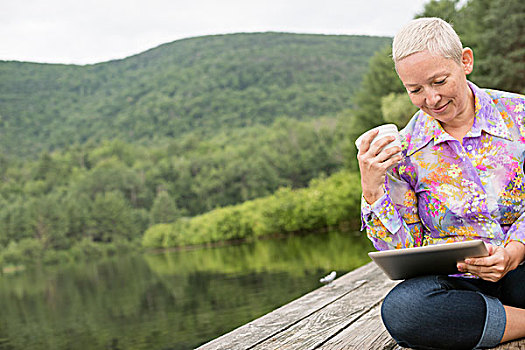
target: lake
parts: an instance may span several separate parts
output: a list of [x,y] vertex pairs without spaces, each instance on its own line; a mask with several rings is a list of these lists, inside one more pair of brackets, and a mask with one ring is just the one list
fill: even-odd
[[367,252],[374,249],[369,241],[359,232],[348,233],[330,232],[259,241],[248,244],[154,254],[137,254],[98,262],[34,269],[0,276],[0,349],[149,349],[192,349],[321,286],[318,279],[335,269],[340,276],[369,261]]

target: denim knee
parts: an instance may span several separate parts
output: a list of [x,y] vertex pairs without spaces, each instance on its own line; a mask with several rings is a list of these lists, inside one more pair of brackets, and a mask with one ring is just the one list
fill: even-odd
[[478,345],[485,329],[487,309],[484,296],[477,292],[469,290],[459,290],[454,288],[455,280],[450,280],[445,276],[425,276],[404,281],[389,292],[382,305],[381,314],[385,327],[398,344],[402,346],[420,349],[471,349]]
[[433,285],[433,275],[407,280],[399,284],[387,294],[381,307],[381,316],[384,324],[390,334],[400,346],[411,347],[414,345],[412,338],[423,330],[425,327],[415,320],[419,318],[417,315],[421,311],[417,306],[421,306],[425,304],[424,298],[427,293],[426,289],[418,286]]

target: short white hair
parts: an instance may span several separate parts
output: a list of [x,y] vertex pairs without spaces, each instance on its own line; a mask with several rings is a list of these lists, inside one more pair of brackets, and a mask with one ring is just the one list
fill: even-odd
[[392,46],[392,55],[395,64],[404,58],[415,53],[427,50],[432,54],[437,55],[454,60],[456,63],[461,64],[463,47],[459,37],[450,24],[439,18],[431,17],[429,18],[423,18],[415,19],[409,22],[401,28],[394,38]]

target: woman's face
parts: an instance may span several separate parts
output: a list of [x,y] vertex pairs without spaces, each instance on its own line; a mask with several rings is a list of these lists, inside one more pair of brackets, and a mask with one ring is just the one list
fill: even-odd
[[396,67],[398,74],[406,89],[413,104],[443,124],[454,126],[473,119],[473,95],[467,83],[466,76],[472,71],[473,59],[472,51],[464,48],[462,64],[460,65],[453,60],[424,51],[413,54],[397,62]]

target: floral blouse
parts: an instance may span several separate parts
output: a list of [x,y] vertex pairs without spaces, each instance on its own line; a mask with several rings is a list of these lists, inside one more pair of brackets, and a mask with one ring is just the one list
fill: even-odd
[[409,247],[478,239],[497,245],[505,245],[512,240],[525,243],[525,192],[524,175],[525,139],[525,96],[499,91],[481,89],[469,82],[470,87],[475,97],[475,117],[474,124],[461,143],[448,134],[435,119],[422,111],[417,112],[402,131],[403,158],[399,164],[387,173],[385,185],[386,193],[371,206],[362,199],[362,229],[366,227],[368,236],[378,250]]

